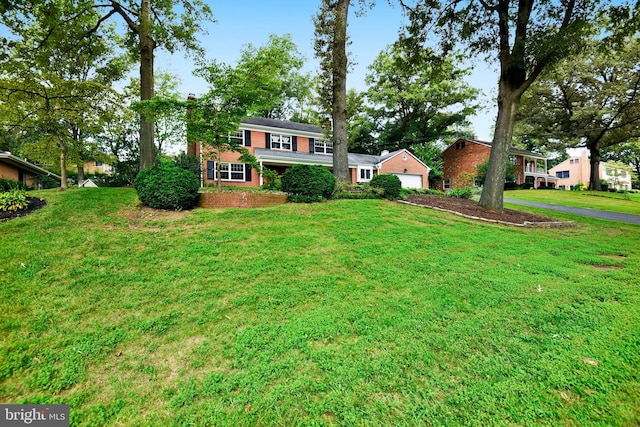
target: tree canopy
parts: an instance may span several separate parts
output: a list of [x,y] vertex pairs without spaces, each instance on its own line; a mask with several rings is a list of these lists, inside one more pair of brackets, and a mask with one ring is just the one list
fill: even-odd
[[539,80],[533,84],[529,93],[524,98],[520,126],[525,129],[523,133],[542,147],[560,149],[575,147],[585,147],[590,150],[591,170],[590,189],[600,190],[599,165],[602,151],[640,137],[640,40],[632,36],[625,43],[612,50],[603,48],[601,40],[595,39],[585,52],[562,61],[542,74]]
[[547,67],[551,66],[562,58],[570,56],[580,50],[591,28],[589,24],[601,11],[599,0],[465,0],[417,1],[399,0],[409,15],[410,23],[402,40],[407,46],[415,51],[427,48],[427,42],[434,34],[444,52],[461,45],[470,56],[479,56],[496,62],[499,66],[498,93],[497,100],[498,112],[488,171],[480,202],[483,207],[493,210],[503,210],[503,191],[514,127],[521,96]]

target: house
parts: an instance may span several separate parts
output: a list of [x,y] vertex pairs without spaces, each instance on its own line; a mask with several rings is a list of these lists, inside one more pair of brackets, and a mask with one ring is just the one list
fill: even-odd
[[[491,152],[492,143],[478,140],[461,138],[445,149],[441,155],[443,162],[443,178],[440,189],[445,191],[454,188],[461,188],[476,185],[477,166],[488,160]],[[551,187],[555,185],[556,178],[547,173],[547,157],[542,155],[511,146],[509,153],[512,164],[516,165],[515,183],[519,185],[530,184],[533,189],[542,186]]]
[[[332,142],[327,141],[323,131],[319,126],[264,118],[252,118],[243,120],[238,130],[230,137],[254,155],[261,166],[275,171],[281,176],[287,168],[297,164],[320,165],[332,170],[333,165],[333,147]],[[428,176],[431,169],[406,149],[390,152],[384,152],[378,155],[348,153],[348,160],[351,184],[367,182],[376,174],[393,174],[398,176],[404,188],[428,188]],[[249,165],[239,162],[239,153],[225,152],[221,156],[221,179],[223,184],[242,187],[257,187],[264,184],[263,177]],[[188,145],[187,152],[192,155],[202,155],[203,168],[206,172],[203,185],[212,185],[216,182],[217,164],[207,154],[208,148],[201,149],[200,142]]]
[[21,182],[26,185],[32,187],[36,187],[38,183],[37,176],[49,176],[59,181],[61,180],[61,177],[48,171],[25,160],[17,157],[6,151],[0,151],[0,178],[5,178]]
[[[557,188],[561,189],[572,190],[578,183],[583,184],[585,188],[589,185],[591,173],[591,166],[588,151],[584,150],[577,156],[573,156],[552,168],[549,172],[556,177],[558,181]],[[600,178],[606,181],[611,189],[627,190],[631,188],[631,184],[632,178],[630,173],[623,170],[619,170],[612,164],[601,162],[599,166],[599,172]]]

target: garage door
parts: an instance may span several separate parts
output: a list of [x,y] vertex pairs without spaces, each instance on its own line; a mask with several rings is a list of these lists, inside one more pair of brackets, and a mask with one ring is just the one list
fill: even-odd
[[401,182],[402,188],[423,188],[422,181],[422,175],[407,174],[395,173],[395,175],[399,178]]

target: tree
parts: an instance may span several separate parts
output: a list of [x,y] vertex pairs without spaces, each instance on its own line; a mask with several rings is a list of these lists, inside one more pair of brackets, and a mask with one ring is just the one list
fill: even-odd
[[450,56],[437,59],[431,50],[425,50],[411,56],[403,50],[401,44],[395,44],[380,53],[374,62],[369,68],[370,72],[365,79],[368,85],[367,98],[372,106],[370,110],[374,120],[377,124],[378,141],[387,149],[403,148],[408,145],[434,142],[448,136],[459,136],[458,129],[469,125],[468,118],[479,110],[480,105],[476,102],[479,92],[464,82],[463,78],[468,75],[468,70],[459,69],[453,63],[461,58]]
[[631,165],[634,171],[633,180],[634,188],[640,188],[638,180],[640,176],[640,139],[636,139],[613,147],[603,154],[603,158],[608,161],[616,161],[627,165]]
[[640,41],[634,37],[615,50],[604,50],[595,39],[590,48],[582,54],[562,61],[541,75],[540,79],[531,87],[531,91],[523,100],[522,122],[529,127],[530,134],[537,135],[539,139],[546,139],[544,144],[561,148],[574,147],[586,147],[590,152],[590,190],[601,190],[599,167],[602,157],[602,151],[640,136]]
[[[123,41],[123,45],[140,63],[140,101],[151,100],[154,96],[154,57],[156,48],[161,47],[172,53],[180,46],[190,51],[200,52],[197,35],[202,32],[202,25],[205,21],[213,19],[211,9],[204,0],[107,0],[97,3],[92,0],[77,0],[71,3],[54,0],[34,0],[30,2],[19,2],[3,15],[3,22],[13,31],[17,31],[24,22],[34,16],[41,15],[48,19],[48,23],[59,32],[72,32],[77,36],[69,40],[78,41],[85,37],[91,37],[101,28],[105,27],[112,17],[118,16],[125,22],[127,30],[125,37],[117,38]],[[140,118],[140,165],[142,169],[153,166],[156,158],[153,120],[148,120],[143,114]],[[67,9],[64,19],[58,20],[47,18],[47,11],[52,3],[58,3]],[[73,32],[80,21],[88,17],[92,18],[92,25],[82,33]],[[49,34],[43,34],[44,41]],[[35,47],[42,43],[36,42]]]
[[571,56],[583,46],[585,37],[590,29],[589,24],[600,11],[598,0],[464,0],[418,1],[415,6],[410,6],[408,0],[399,0],[409,14],[410,26],[402,41],[414,49],[423,49],[431,31],[439,35],[442,49],[447,51],[456,45],[462,43],[470,55],[482,55],[495,58],[499,66],[498,93],[497,99],[498,113],[486,181],[480,201],[482,207],[492,210],[502,210],[504,185],[509,157],[509,152],[520,99],[525,92],[544,70],[563,58]]
[[66,19],[76,11],[73,7],[62,1],[53,1],[43,4],[34,3],[30,20],[17,25],[15,11],[4,15],[2,21],[14,30],[10,40],[4,40],[6,59],[0,67],[0,93],[2,100],[0,107],[4,112],[0,115],[5,128],[32,136],[22,148],[23,153],[43,162],[51,162],[54,152],[59,158],[62,179],[61,188],[66,188],[66,167],[69,160],[79,164],[84,156],[92,146],[85,136],[96,131],[108,118],[109,102],[112,98],[111,84],[123,76],[128,64],[124,58],[115,54],[110,40],[114,36],[108,27],[102,32],[93,32],[89,38],[80,37],[93,27],[93,15],[76,16],[76,25],[61,33],[58,23]]
[[[333,150],[333,172],[338,180],[348,182],[350,179],[348,163],[347,110],[347,76],[348,60],[346,47],[347,43],[347,29],[350,0],[322,0],[319,13],[314,16],[315,36],[315,42],[314,46],[316,57],[320,58],[320,68],[319,95],[325,111],[330,113],[332,126]],[[362,10],[366,4],[366,0],[359,0]]]
[[214,149],[210,154],[217,163],[217,188],[221,192],[221,175],[220,170],[222,153],[230,151],[240,153],[240,161],[257,167],[255,158],[233,137],[243,118],[278,108],[288,101],[289,92],[280,78],[283,70],[290,66],[297,50],[287,37],[281,38],[271,36],[267,45],[256,50],[250,46],[244,51],[235,67],[213,61],[208,64],[202,64],[196,73],[208,82],[209,90],[205,95],[196,99],[191,99],[182,104],[173,104],[178,107],[185,106],[188,112],[188,120],[187,131],[189,140],[196,140]]

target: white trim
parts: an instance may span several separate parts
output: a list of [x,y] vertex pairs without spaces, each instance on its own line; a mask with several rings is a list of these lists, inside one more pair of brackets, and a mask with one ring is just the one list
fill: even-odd
[[310,132],[306,131],[289,129],[285,128],[268,126],[252,124],[242,123],[238,129],[243,129],[256,131],[266,133],[273,133],[280,134],[300,136],[308,138],[321,139],[325,136],[323,133]]
[[[372,179],[373,175],[373,166],[358,166],[357,168],[357,172],[356,181],[359,183],[364,182],[368,182]],[[371,173],[369,173],[369,178],[362,178],[361,175],[363,171],[367,171]]]

